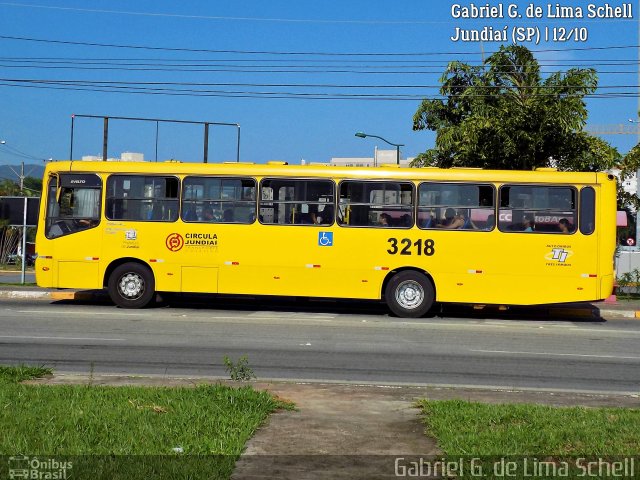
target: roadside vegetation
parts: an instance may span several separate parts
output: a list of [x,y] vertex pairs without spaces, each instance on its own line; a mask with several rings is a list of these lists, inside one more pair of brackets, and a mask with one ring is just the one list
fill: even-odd
[[616,293],[619,298],[624,299],[635,299],[640,298],[640,270],[636,268],[629,272],[626,272],[617,277],[616,281],[617,285]]
[[0,421],[4,433],[0,438],[0,455],[17,456],[55,455],[58,460],[71,455],[75,461],[72,473],[80,478],[92,478],[82,473],[89,473],[97,478],[229,478],[237,458],[243,451],[245,444],[271,412],[291,405],[248,386],[233,388],[221,385],[198,385],[192,388],[106,387],[91,385],[28,385],[19,382],[51,373],[49,369],[25,367],[0,367]]
[[[423,400],[418,403],[423,411],[427,434],[435,438],[448,459],[481,457],[483,473],[495,474],[494,465],[503,458],[517,463],[513,478],[524,478],[536,468],[544,470],[556,469],[555,475],[548,475],[549,478],[589,478],[581,474],[583,470],[574,466],[577,458],[620,460],[620,456],[640,456],[640,409],[614,408],[557,407],[523,404],[501,404],[495,405],[461,401],[435,401]],[[563,460],[570,466],[566,476],[556,470],[563,467]],[[459,478],[474,478],[469,469]],[[527,463],[525,467],[523,456],[527,457]],[[495,478],[490,475],[484,478]],[[608,478],[597,476],[592,478]]]

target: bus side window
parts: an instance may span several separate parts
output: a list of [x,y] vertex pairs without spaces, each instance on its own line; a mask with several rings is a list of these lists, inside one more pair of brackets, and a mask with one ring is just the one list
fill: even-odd
[[429,229],[468,230],[487,231],[493,229],[493,221],[489,217],[495,218],[494,202],[495,190],[492,185],[463,183],[424,182],[419,185],[418,192],[418,228]]
[[107,179],[107,200],[106,217],[111,220],[149,221],[163,221],[172,222],[177,220],[178,214],[178,202],[179,182],[178,178],[173,176],[127,175],[114,174]]
[[[259,207],[262,223],[268,224],[291,225],[329,225],[333,223],[334,185],[333,181],[322,179],[313,179],[279,178],[275,179],[265,178],[261,184],[261,199]],[[321,212],[325,212],[323,218]]]
[[505,232],[537,233],[544,234],[574,233],[577,221],[576,196],[576,189],[570,186],[520,185],[503,185],[500,190],[499,230]]
[[231,223],[248,224],[254,222],[256,209],[256,181],[251,177],[187,176],[183,181],[182,216],[182,220],[186,222],[213,223]]
[[414,222],[413,213],[414,188],[412,183],[408,182],[380,181],[366,181],[346,180],[341,182],[339,199],[340,211],[349,213],[338,217],[338,223],[343,226],[363,226],[379,228],[393,227],[398,228],[411,228]]
[[591,187],[585,187],[580,192],[580,209],[579,222],[580,232],[585,235],[589,235],[595,232],[595,190]]

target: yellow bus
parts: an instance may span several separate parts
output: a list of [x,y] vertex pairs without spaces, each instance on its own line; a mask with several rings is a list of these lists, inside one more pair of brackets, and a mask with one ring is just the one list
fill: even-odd
[[113,301],[121,307],[138,308],[151,304],[156,292],[185,292],[384,300],[393,314],[402,317],[421,317],[437,302],[479,304],[524,305],[601,300],[611,295],[614,279],[613,264],[616,239],[616,181],[608,173],[567,173],[544,168],[537,171],[494,171],[469,169],[401,168],[394,165],[370,168],[305,165],[228,163],[220,164],[62,161],[48,164],[44,176],[44,192],[39,214],[36,272],[38,286],[56,288],[107,289]]

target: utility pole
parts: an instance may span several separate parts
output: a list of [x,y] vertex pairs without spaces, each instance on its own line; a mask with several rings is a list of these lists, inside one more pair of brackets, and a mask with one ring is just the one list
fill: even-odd
[[10,166],[9,167],[14,174],[19,178],[20,193],[23,194],[24,192],[24,181],[25,177],[24,170],[24,161],[22,161],[21,164],[20,173],[19,173]]

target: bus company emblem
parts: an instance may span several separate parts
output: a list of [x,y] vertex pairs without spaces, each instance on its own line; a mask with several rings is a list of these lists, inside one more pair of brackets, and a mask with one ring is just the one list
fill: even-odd
[[545,255],[545,259],[551,261],[555,261],[562,264],[566,264],[567,259],[571,257],[574,253],[570,250],[567,250],[563,248],[552,248],[551,252]]
[[171,251],[175,252],[181,250],[184,245],[184,240],[182,236],[177,233],[171,233],[166,239],[166,247]]

